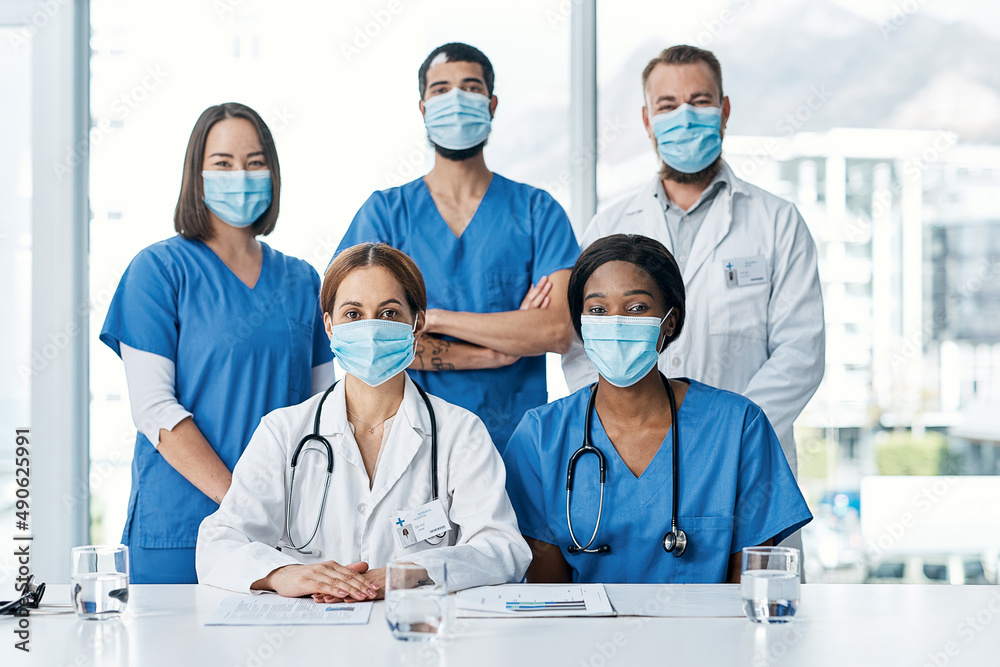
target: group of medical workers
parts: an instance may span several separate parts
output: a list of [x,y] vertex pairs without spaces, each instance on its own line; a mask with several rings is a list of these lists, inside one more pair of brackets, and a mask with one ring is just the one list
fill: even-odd
[[[356,215],[322,279],[307,262],[282,254],[258,239],[274,230],[279,214],[281,175],[272,134],[255,110],[234,102],[211,107],[198,118],[188,143],[174,224],[177,235],[140,251],[122,277],[100,336],[123,360],[136,435],[128,513],[122,540],[129,547],[133,583],[205,583],[236,591],[269,591],[323,601],[375,599],[383,595],[387,562],[446,563],[452,589],[508,582],[738,582],[741,549],[791,539],[812,517],[796,483],[792,423],[815,391],[824,370],[824,322],[815,244],[795,206],[738,178],[722,157],[722,140],[730,111],[718,60],[708,51],[682,44],[662,51],[642,71],[642,120],[661,166],[647,186],[595,216],[578,244],[565,211],[547,192],[491,173],[482,155],[498,105],[491,62],[475,47],[451,42],[432,51],[418,70],[419,106],[436,159],[430,173],[400,187],[374,192]],[[545,355],[560,353],[571,395],[547,404]],[[334,357],[346,374],[335,382]]]

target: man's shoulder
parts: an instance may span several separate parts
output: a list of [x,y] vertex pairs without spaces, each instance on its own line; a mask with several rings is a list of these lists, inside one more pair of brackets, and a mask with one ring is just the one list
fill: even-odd
[[726,163],[725,167],[728,172],[728,178],[733,196],[733,206],[745,206],[775,214],[786,214],[796,210],[795,205],[790,201],[759,186],[739,178]]
[[648,182],[635,189],[617,197],[608,206],[597,213],[592,219],[587,228],[588,235],[597,231],[597,236],[604,236],[610,233],[622,231],[619,227],[620,223],[627,221],[631,217],[640,215],[646,207],[655,203],[651,201],[648,194],[652,187],[652,182]]
[[555,198],[546,190],[535,186],[508,178],[494,171],[493,175],[494,183],[490,185],[500,186],[497,188],[504,191],[509,197],[526,200],[540,200],[556,202]]

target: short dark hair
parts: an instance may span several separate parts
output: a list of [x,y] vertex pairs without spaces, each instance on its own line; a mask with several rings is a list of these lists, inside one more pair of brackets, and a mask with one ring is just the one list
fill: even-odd
[[492,97],[494,88],[494,71],[490,60],[478,49],[469,45],[455,42],[442,45],[433,50],[421,65],[418,71],[418,82],[421,100],[425,96],[427,85],[427,73],[433,61],[442,53],[445,57],[444,62],[469,62],[478,64],[483,68],[484,80],[488,94]]
[[612,261],[623,261],[635,265],[649,275],[662,293],[666,310],[674,308],[678,315],[677,325],[671,337],[665,341],[664,348],[677,339],[682,331],[686,313],[684,282],[676,260],[663,244],[645,236],[629,234],[615,234],[600,239],[587,247],[579,257],[571,273],[568,285],[568,303],[572,322],[577,335],[582,339],[581,318],[583,313],[585,285],[595,271],[601,266]]
[[272,184],[272,199],[269,206],[250,228],[255,236],[270,234],[275,227],[279,211],[280,195],[280,169],[277,153],[270,130],[258,113],[246,105],[231,102],[209,107],[201,115],[193,128],[185,154],[181,189],[174,216],[174,228],[183,238],[207,240],[213,236],[208,209],[204,202],[203,169],[206,140],[211,128],[219,121],[230,118],[244,118],[255,126],[264,155],[264,160],[270,172]]
[[418,313],[426,311],[427,301],[425,284],[421,273],[416,265],[408,255],[384,243],[363,243],[347,248],[336,257],[327,268],[320,293],[320,304],[323,312],[332,314],[337,290],[345,278],[356,269],[376,266],[385,267],[401,284],[409,306],[416,317]]
[[642,73],[643,97],[645,101],[645,89],[648,78],[655,67],[660,64],[671,65],[682,65],[700,62],[706,63],[714,74],[719,89],[720,101],[723,96],[722,75],[721,66],[717,58],[711,51],[688,45],[676,45],[664,50],[648,63]]

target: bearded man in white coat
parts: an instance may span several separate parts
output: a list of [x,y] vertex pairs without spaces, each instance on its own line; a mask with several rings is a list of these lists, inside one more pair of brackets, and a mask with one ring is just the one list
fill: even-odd
[[[791,203],[737,178],[720,153],[731,102],[722,92],[721,65],[711,52],[683,44],[665,50],[649,63],[643,73],[643,123],[661,161],[660,171],[650,182],[594,217],[581,238],[582,249],[602,237],[620,233],[644,235],[662,242],[675,257],[684,278],[688,308],[683,334],[659,356],[659,368],[669,377],[686,377],[742,394],[760,406],[773,425],[793,473],[797,471],[793,423],[816,390],[825,370],[824,314],[815,243],[801,215]],[[571,393],[598,378],[578,338],[563,359],[563,367]]]

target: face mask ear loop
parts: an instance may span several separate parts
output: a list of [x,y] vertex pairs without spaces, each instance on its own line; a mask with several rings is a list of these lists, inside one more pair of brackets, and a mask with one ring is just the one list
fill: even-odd
[[[419,319],[420,312],[418,311],[415,316],[414,323],[411,329],[411,333],[416,334],[417,326]],[[414,352],[416,352],[416,348],[417,342],[415,338],[413,344],[414,348]]]
[[[666,320],[675,309],[673,306],[668,311],[666,315],[660,320],[660,325],[661,327]],[[657,346],[657,353],[658,355],[664,351],[660,349],[659,340]],[[666,338],[665,336],[664,340],[665,342]]]

